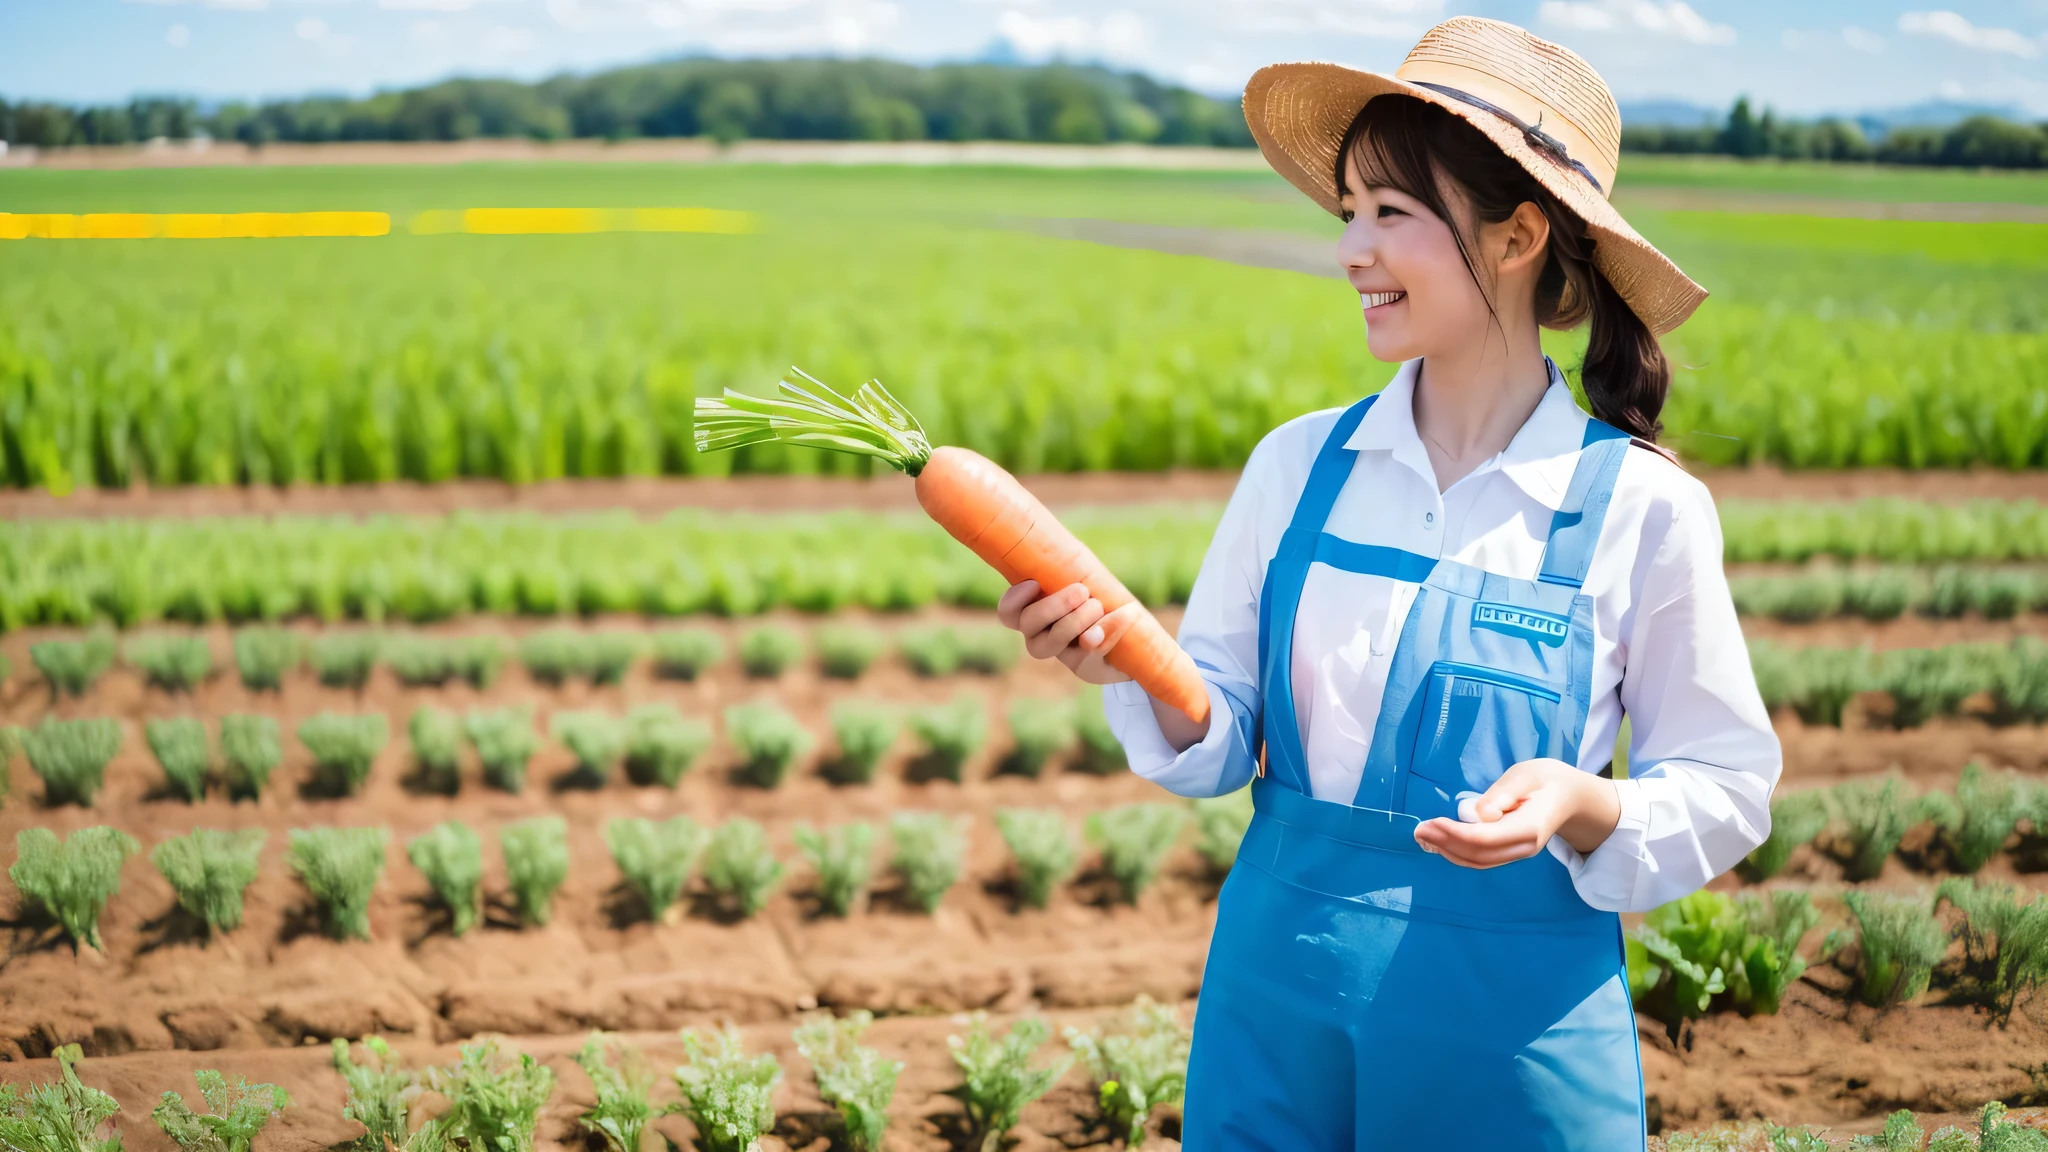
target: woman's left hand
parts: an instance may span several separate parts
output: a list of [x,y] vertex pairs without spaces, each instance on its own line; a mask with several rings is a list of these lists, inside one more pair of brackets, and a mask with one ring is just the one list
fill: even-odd
[[1620,801],[1612,782],[1555,759],[1537,759],[1514,764],[1482,796],[1468,802],[1471,820],[1433,819],[1420,823],[1414,835],[1419,844],[1464,867],[1490,868],[1539,854],[1553,835],[1560,835],[1577,851],[1589,854],[1611,834],[1620,818]]

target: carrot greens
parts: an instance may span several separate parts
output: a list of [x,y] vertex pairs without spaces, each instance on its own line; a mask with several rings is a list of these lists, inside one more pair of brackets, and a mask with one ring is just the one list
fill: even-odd
[[55,832],[42,828],[23,829],[16,834],[16,860],[7,873],[24,900],[33,908],[40,908],[60,925],[75,947],[82,944],[104,953],[97,923],[106,903],[119,889],[121,866],[139,848],[134,838],[109,827],[88,827],[76,831],[60,842]]
[[747,1055],[736,1030],[729,1027],[717,1034],[715,1051],[694,1029],[681,1033],[689,1061],[674,1071],[683,1099],[680,1109],[697,1128],[697,1142],[700,1152],[749,1152],[774,1124],[773,1091],[783,1074],[773,1054]]
[[180,1094],[167,1090],[151,1114],[153,1121],[185,1152],[248,1152],[256,1136],[290,1101],[285,1090],[273,1084],[251,1084],[239,1076],[232,1085],[218,1070],[198,1070],[193,1074],[209,1113],[194,1113]]
[[232,931],[242,923],[244,893],[257,876],[260,853],[268,837],[264,830],[256,828],[233,831],[202,829],[159,843],[151,852],[150,861],[173,887],[181,908],[203,921],[211,931]]
[[112,1095],[84,1085],[78,1078],[74,1067],[84,1059],[79,1044],[59,1045],[52,1054],[59,1064],[60,1081],[27,1088],[25,1092],[13,1084],[0,1084],[0,1147],[21,1152],[121,1152],[122,1142],[112,1123],[120,1108]]
[[807,1013],[793,1032],[798,1051],[812,1067],[821,1098],[839,1110],[848,1144],[856,1152],[879,1152],[888,1121],[888,1111],[903,1064],[857,1042],[873,1020],[870,1011],[857,1010],[838,1020],[828,1012]]
[[544,925],[549,921],[554,895],[566,878],[569,865],[566,821],[558,816],[541,816],[505,825],[499,832],[500,847],[508,883],[522,925]]
[[579,1125],[601,1138],[608,1152],[640,1152],[646,1125],[660,1114],[651,1101],[654,1077],[638,1053],[616,1038],[594,1031],[573,1059],[591,1081],[595,1099],[592,1105],[577,1116]]

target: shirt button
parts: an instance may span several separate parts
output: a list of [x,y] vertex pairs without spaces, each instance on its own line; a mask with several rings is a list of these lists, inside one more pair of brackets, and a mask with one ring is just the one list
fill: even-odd
[[1433,529],[1434,523],[1434,512],[1425,512],[1425,524],[1427,529]]

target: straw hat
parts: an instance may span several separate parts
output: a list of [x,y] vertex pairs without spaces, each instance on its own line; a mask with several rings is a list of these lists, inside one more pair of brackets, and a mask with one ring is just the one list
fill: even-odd
[[1620,116],[1606,84],[1585,59],[1513,25],[1477,17],[1456,17],[1429,30],[1390,78],[1328,63],[1275,64],[1261,69],[1247,83],[1243,99],[1245,117],[1266,159],[1276,171],[1334,215],[1340,212],[1335,176],[1338,151],[1351,124],[1369,99],[1399,93],[1439,105],[1476,126],[1589,225],[1595,264],[1648,327],[1660,336],[1682,323],[1708,294],[1630,227],[1609,202],[1619,162]]

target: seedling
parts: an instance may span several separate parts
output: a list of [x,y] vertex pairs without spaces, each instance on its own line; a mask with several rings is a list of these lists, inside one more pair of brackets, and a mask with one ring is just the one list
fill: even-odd
[[750,1152],[774,1123],[772,1092],[783,1074],[773,1054],[745,1055],[737,1031],[728,1027],[718,1034],[716,1051],[709,1050],[706,1040],[692,1029],[681,1033],[689,1062],[674,1071],[683,1098],[680,1109],[696,1126],[699,1152]]
[[556,628],[538,631],[528,635],[519,644],[520,659],[533,679],[540,683],[559,686],[586,672],[591,660],[582,634],[573,630]]
[[1964,768],[1951,804],[1941,805],[1935,817],[1939,836],[1952,862],[1962,872],[1975,873],[2003,848],[2024,814],[2025,799],[2018,780],[2009,772],[1991,773],[1973,761]]
[[1867,650],[1820,647],[1789,649],[1761,640],[1750,644],[1751,661],[1766,707],[1791,706],[1806,724],[1840,727],[1846,704],[1858,693],[1876,686],[1871,671],[1875,659]]
[[203,721],[190,717],[145,721],[145,737],[172,790],[189,802],[202,800],[212,766],[207,735]]
[[724,658],[724,644],[716,632],[700,628],[683,628],[656,632],[652,638],[654,672],[664,679],[693,681]]
[[301,659],[302,647],[300,637],[287,629],[269,626],[256,626],[240,629],[234,635],[233,648],[239,675],[244,686],[252,691],[279,691],[285,676],[297,666]]
[[296,732],[300,741],[313,755],[314,785],[331,795],[356,795],[367,780],[376,758],[389,739],[385,716],[379,712],[360,715],[322,713],[303,721]]
[[905,663],[918,675],[926,677],[942,677],[957,671],[961,660],[957,634],[950,627],[935,626],[902,630],[898,637],[898,650]]
[[957,641],[960,668],[987,675],[998,675],[1015,666],[1022,654],[1022,637],[1017,632],[999,625],[984,625],[958,630]]
[[361,690],[367,683],[379,656],[382,638],[374,632],[361,631],[357,632],[327,632],[316,637],[309,646],[309,660],[320,683],[328,687]]
[[528,1054],[502,1055],[493,1039],[461,1047],[456,1065],[428,1070],[428,1086],[446,1096],[450,1106],[442,1121],[446,1126],[446,1139],[473,1152],[531,1152],[540,1114],[554,1088],[554,1072]]
[[384,1152],[388,1149],[405,1149],[408,1144],[408,1120],[411,1101],[418,1093],[418,1075],[404,1068],[383,1038],[371,1035],[361,1040],[366,1062],[358,1064],[351,1060],[348,1041],[338,1037],[332,1040],[333,1064],[345,1081],[347,1096],[341,1115],[364,1125],[367,1132],[352,1143],[357,1152]]
[[1974,1135],[1952,1126],[1946,1126],[1931,1136],[1926,1152],[2048,1152],[2048,1133],[2038,1128],[2024,1126],[2005,1119],[2007,1108],[2001,1101],[1986,1102],[1980,1112],[1978,1130]]
[[508,707],[500,709],[471,711],[464,716],[463,726],[469,741],[476,750],[485,781],[494,787],[515,794],[523,789],[528,764],[541,740],[533,728],[531,711],[524,707]]
[[47,716],[37,726],[23,731],[22,744],[31,767],[43,782],[45,803],[52,807],[70,803],[89,808],[102,784],[106,765],[119,750],[122,737],[119,721],[111,718],[86,718],[62,720]]
[[863,626],[822,627],[815,632],[814,638],[820,670],[829,678],[858,679],[886,647],[886,639],[875,629]]
[[888,1110],[904,1063],[884,1058],[878,1051],[858,1044],[858,1039],[872,1023],[872,1014],[866,1010],[856,1010],[843,1019],[834,1019],[830,1012],[805,1013],[793,1034],[798,1051],[812,1067],[822,1100],[837,1107],[845,1128],[847,1143],[855,1152],[879,1152],[888,1121]]
[[1181,1023],[1176,1011],[1141,994],[1131,1008],[1120,1029],[1086,1034],[1070,1026],[1064,1033],[1067,1042],[1082,1059],[1095,1082],[1104,1120],[1114,1137],[1123,1139],[1127,1147],[1137,1147],[1144,1141],[1149,1114],[1158,1106],[1179,1106],[1184,1094],[1192,1030]]
[[84,1059],[79,1044],[60,1045],[52,1054],[59,1063],[61,1079],[56,1083],[30,1087],[24,1092],[13,1084],[0,1085],[0,1147],[19,1152],[121,1152],[122,1141],[112,1127],[120,1106],[112,1095],[81,1084],[74,1067]]
[[615,863],[632,891],[640,897],[651,919],[660,920],[681,894],[705,835],[696,823],[683,815],[663,821],[640,819],[614,819],[606,826],[606,839]]
[[1036,908],[1045,907],[1053,891],[1072,874],[1078,861],[1078,848],[1066,817],[1057,809],[1006,808],[996,811],[994,818],[999,833],[1012,853],[1016,870],[1020,898],[1024,904]]
[[73,943],[74,951],[80,943],[104,953],[97,923],[107,901],[120,889],[120,871],[127,858],[139,849],[134,838],[109,827],[92,827],[77,830],[62,842],[48,829],[28,828],[16,834],[17,859],[8,874],[25,902],[46,912],[60,924]]
[[1750,853],[1744,862],[1743,870],[1746,876],[1755,880],[1770,879],[1781,872],[1798,846],[1809,843],[1827,827],[1829,817],[1827,793],[1817,789],[1790,793],[1775,797],[1770,806],[1771,832],[1765,841]]
[[945,704],[916,709],[910,714],[909,727],[926,748],[918,763],[921,775],[959,782],[962,778],[964,765],[986,742],[986,707],[978,697],[964,694]]
[[1808,892],[1779,888],[1766,894],[1740,893],[1735,902],[1745,921],[1745,933],[1729,966],[1730,985],[1739,1004],[1758,1014],[1777,1014],[1785,989],[1802,976],[1808,965],[1796,950],[1804,935],[1821,922]]
[[741,817],[733,817],[714,829],[705,854],[704,877],[712,891],[736,907],[741,916],[750,917],[760,912],[786,871],[768,846],[765,831],[757,822]]
[[865,904],[872,878],[874,829],[869,823],[854,822],[819,830],[802,823],[795,826],[793,836],[798,847],[817,874],[817,892],[822,905],[833,915],[844,917]]
[[1852,1140],[1850,1147],[1877,1149],[1887,1152],[1918,1152],[1923,1146],[1926,1131],[1918,1124],[1911,1110],[1902,1109],[1889,1114],[1880,1133],[1860,1136]]
[[728,736],[739,752],[741,761],[737,774],[742,780],[757,787],[774,788],[780,784],[791,765],[812,747],[812,739],[794,716],[771,701],[729,706],[725,715]]
[[413,712],[408,721],[408,734],[421,786],[434,792],[451,795],[459,791],[460,769],[460,754],[463,732],[461,723],[452,712],[432,707],[420,707]]
[[259,857],[268,835],[261,829],[230,831],[199,829],[185,835],[163,841],[151,852],[150,861],[172,886],[180,906],[216,932],[232,931],[242,923],[244,892],[258,874]]
[[499,832],[501,852],[508,882],[521,923],[528,926],[545,925],[550,918],[553,897],[566,878],[569,864],[565,822],[561,817],[543,816],[507,824]]
[[383,646],[382,658],[400,684],[410,687],[441,687],[460,675],[461,657],[458,641],[448,638],[416,634],[399,634],[388,639]]
[[2022,904],[2013,885],[1976,885],[1966,878],[1953,878],[1940,884],[1936,899],[1945,900],[1963,912],[1967,970],[1991,991],[1992,1017],[2005,1028],[2021,995],[2048,983],[2048,898],[2036,897]]
[[290,1103],[286,1091],[273,1084],[251,1084],[239,1076],[231,1086],[220,1072],[200,1069],[193,1074],[209,1113],[195,1114],[177,1092],[166,1091],[151,1115],[157,1126],[186,1152],[248,1152],[257,1134]]
[[1841,896],[1858,924],[1862,956],[1861,998],[1868,1006],[1884,1008],[1913,999],[1926,989],[1933,966],[1942,960],[1949,938],[1923,898],[1850,890]]
[[1082,754],[1074,765],[1081,770],[1096,775],[1109,775],[1127,768],[1127,759],[1120,743],[1109,726],[1105,713],[1100,688],[1090,688],[1077,697],[1075,709],[1076,726],[1082,743]]
[[206,679],[212,669],[211,654],[203,637],[158,634],[133,638],[127,645],[125,655],[128,663],[139,670],[150,685],[172,692],[189,692]]
[[643,646],[639,636],[631,632],[615,631],[589,633],[584,640],[585,653],[583,673],[593,685],[617,684],[622,682],[634,661],[639,657]]
[[624,754],[629,734],[626,724],[620,719],[599,711],[566,711],[554,713],[550,721],[550,734],[576,756],[578,773],[595,786],[609,780],[612,770]]
[[891,818],[892,857],[891,866],[900,876],[908,897],[928,914],[936,911],[946,892],[957,881],[962,870],[967,844],[965,831],[960,820],[947,814],[928,812],[898,812]]
[[85,695],[111,666],[116,652],[114,639],[108,632],[96,631],[83,639],[74,641],[46,641],[30,645],[30,660],[44,676],[53,697],[62,694],[78,697]]
[[319,905],[328,934],[337,939],[369,939],[368,902],[384,867],[389,832],[381,828],[319,828],[291,830],[287,853],[287,861]]
[[408,858],[418,870],[426,876],[439,899],[452,913],[452,933],[459,938],[476,925],[480,914],[480,893],[482,874],[482,842],[475,832],[460,822],[448,821],[411,840],[407,847]]
[[745,672],[750,677],[770,679],[778,677],[792,664],[801,659],[804,653],[804,642],[797,633],[787,628],[773,625],[764,625],[748,631],[742,639],[740,647],[740,661]]
[[880,762],[895,742],[898,726],[896,715],[886,705],[865,701],[847,701],[835,707],[830,716],[838,753],[829,766],[831,777],[841,783],[867,783],[872,780]]
[[1066,752],[1077,739],[1072,701],[1024,697],[1013,700],[1006,711],[1012,746],[1003,764],[1005,770],[1036,778],[1049,760]]
[[1910,826],[1911,818],[1900,781],[1893,777],[1880,784],[1853,781],[1837,785],[1829,791],[1829,800],[1841,830],[1836,835],[1837,849],[1843,857],[1845,878],[1853,882],[1875,879]]
[[[578,1116],[578,1123],[587,1131],[600,1136],[608,1152],[640,1152],[646,1125],[660,1113],[650,1101],[654,1078],[637,1053],[618,1040],[594,1031],[573,1059],[591,1081],[595,1097],[593,1105]],[[617,1052],[617,1065],[608,1057],[607,1049]]]
[[1153,882],[1166,855],[1185,826],[1186,812],[1179,806],[1161,803],[1144,803],[1121,806],[1090,814],[1086,823],[1086,838],[1101,853],[1104,867],[1118,885],[1126,902],[1135,903],[1142,891]]
[[1217,875],[1227,873],[1234,864],[1242,841],[1250,826],[1254,813],[1254,807],[1249,787],[1221,796],[1200,798],[1191,802],[1196,834],[1195,849]]
[[1955,713],[1963,700],[1984,686],[1981,673],[1988,666],[1984,656],[1970,647],[1958,646],[1929,649],[1899,649],[1884,654],[1878,665],[1877,686],[1892,696],[1891,724],[1900,729],[1920,727],[1935,717]]
[[1674,1037],[1683,1021],[1704,1015],[1713,997],[1729,990],[1729,971],[1737,967],[1748,930],[1745,918],[1728,897],[1720,892],[1699,891],[1650,911],[1643,923],[1625,935],[1625,951],[1632,1001],[1668,1027]]
[[254,799],[259,797],[283,755],[278,722],[270,716],[246,714],[227,714],[221,720],[221,743],[227,786],[232,797]]
[[1030,1017],[1013,1022],[1008,1034],[998,1041],[988,1030],[985,1013],[975,1013],[966,1038],[948,1035],[948,1046],[965,1082],[947,1093],[962,1101],[972,1128],[980,1137],[980,1152],[998,1152],[1005,1136],[1020,1120],[1022,1108],[1043,1095],[1062,1077],[1072,1062],[1072,1056],[1062,1057],[1049,1066],[1033,1068],[1030,1061],[1052,1032],[1044,1021]]
[[625,765],[629,779],[637,785],[656,785],[673,789],[712,739],[709,726],[701,722],[684,718],[671,705],[651,704],[634,708],[627,717],[628,736],[625,755]]

